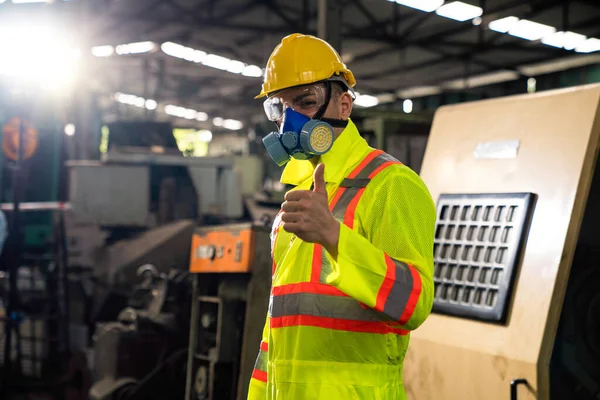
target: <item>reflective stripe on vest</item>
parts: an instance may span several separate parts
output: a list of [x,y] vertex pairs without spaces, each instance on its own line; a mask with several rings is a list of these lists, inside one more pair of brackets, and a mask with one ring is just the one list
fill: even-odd
[[267,376],[268,354],[268,342],[262,341],[260,347],[260,351],[258,356],[256,360],[252,376],[252,378],[265,382],[267,382]]
[[[365,306],[334,287],[326,284],[326,278],[332,271],[332,267],[321,246],[315,244],[312,263],[311,282],[284,285],[273,288],[269,310],[271,328],[280,328],[288,326],[314,326],[337,330],[374,333],[392,333],[404,335],[409,332],[401,328],[410,318],[418,300],[421,289],[420,275],[411,266],[387,256],[385,260],[387,267],[386,276],[378,294],[375,310]],[[388,166],[401,163],[383,151],[377,150],[370,153],[343,181],[333,198],[330,207],[335,218],[341,221],[352,229],[354,224],[354,214],[359,201],[367,185],[371,179]]]

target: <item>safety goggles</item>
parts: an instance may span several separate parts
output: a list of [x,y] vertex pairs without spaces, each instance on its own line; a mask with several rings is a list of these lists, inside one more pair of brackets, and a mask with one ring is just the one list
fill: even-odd
[[278,92],[265,100],[263,104],[267,118],[271,121],[279,121],[283,116],[286,109],[289,108],[310,118],[325,104],[327,95],[325,84],[318,84],[289,88]]

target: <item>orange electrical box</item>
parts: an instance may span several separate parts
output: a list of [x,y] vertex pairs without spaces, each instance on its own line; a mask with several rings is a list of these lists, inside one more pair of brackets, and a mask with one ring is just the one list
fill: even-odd
[[238,224],[231,225],[197,228],[192,237],[192,245],[190,257],[190,272],[195,273],[241,273],[250,272],[253,264],[254,252],[255,233],[251,224]]

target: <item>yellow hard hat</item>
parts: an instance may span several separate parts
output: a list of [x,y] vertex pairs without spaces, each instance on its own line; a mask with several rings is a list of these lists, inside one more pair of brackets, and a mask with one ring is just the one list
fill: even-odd
[[267,63],[264,81],[261,92],[255,99],[264,97],[274,92],[291,87],[323,81],[333,77],[342,77],[350,87],[354,87],[356,83],[353,73],[348,69],[335,49],[325,41],[314,36],[295,33],[284,37],[271,54]]

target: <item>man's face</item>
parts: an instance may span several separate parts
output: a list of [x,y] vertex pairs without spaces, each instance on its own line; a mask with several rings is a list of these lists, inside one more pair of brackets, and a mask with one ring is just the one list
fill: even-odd
[[[269,119],[275,122],[279,125],[287,108],[291,108],[295,111],[312,119],[326,101],[326,89],[325,84],[318,84],[289,88],[268,99],[265,103],[265,110]],[[335,119],[346,119],[349,117],[352,105],[352,100],[349,94],[345,92],[340,94],[334,90],[330,101],[323,117]]]

